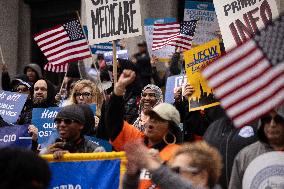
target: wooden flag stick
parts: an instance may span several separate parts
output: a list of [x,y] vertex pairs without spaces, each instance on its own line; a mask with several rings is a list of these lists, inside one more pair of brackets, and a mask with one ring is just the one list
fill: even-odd
[[116,47],[116,41],[114,40],[112,41],[113,49],[113,72],[114,82],[114,86],[117,82],[117,60],[116,56],[117,52]]
[[60,89],[58,93],[61,94],[62,89],[64,84],[64,79],[66,78],[69,67],[69,63],[67,66],[67,70],[65,74],[64,75]]
[[[77,16],[83,31],[84,37],[86,38],[88,45],[89,50],[92,56],[92,63],[96,64],[95,63],[95,61],[93,56],[92,53],[90,46],[89,41],[86,34],[82,24],[80,16],[78,11],[76,11]],[[103,95],[104,99],[105,101],[106,99],[106,95],[104,90],[103,87],[100,77],[100,74],[98,77],[99,84],[102,90]],[[96,71],[98,74],[100,73],[97,68],[96,65],[94,66]],[[79,63],[78,64],[79,66]]]
[[1,45],[0,46],[0,54],[1,56],[2,64],[6,64],[4,58]]

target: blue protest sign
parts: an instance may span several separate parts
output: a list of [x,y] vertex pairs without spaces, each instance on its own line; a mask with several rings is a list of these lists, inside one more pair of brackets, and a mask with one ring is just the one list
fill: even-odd
[[217,34],[220,31],[217,17],[213,3],[211,2],[198,1],[186,0],[185,2],[184,17],[184,21],[197,20],[198,20],[197,27],[196,25],[195,35],[193,40],[193,44],[196,45],[200,45],[207,42],[212,40],[218,37]]
[[5,126],[0,128],[0,148],[7,147],[20,147],[30,149],[31,147],[32,142],[28,132],[28,125],[15,125],[13,126]]
[[167,79],[165,95],[165,102],[170,103],[174,103],[174,88],[182,86],[185,83],[187,83],[187,76],[183,75],[176,75],[174,76],[168,77]]
[[98,161],[91,161],[69,162],[56,162],[48,163],[52,173],[52,179],[49,188],[52,189],[70,188],[77,189],[93,188],[106,189],[115,189],[119,188],[120,168],[120,160],[102,160]]
[[47,141],[52,132],[56,132],[56,124],[54,123],[54,119],[61,108],[57,107],[52,107],[48,108],[34,108],[32,112],[32,122],[38,129],[38,143],[41,144],[46,141]]
[[[54,134],[52,133],[57,133],[56,128],[57,128],[55,122],[54,124],[54,119],[59,111],[63,108],[61,107],[52,107],[48,108],[34,108],[32,114],[32,122],[38,129],[38,143],[41,144],[41,147],[45,147],[49,144],[53,143],[58,136],[58,134]],[[95,115],[96,110],[96,106],[95,104],[91,104],[90,107],[94,113]],[[53,137],[50,139],[51,135]]]
[[[108,52],[104,53],[104,58],[106,62],[106,64],[111,65],[112,65],[113,59],[113,53],[111,52]],[[117,58],[124,59],[128,60],[126,59],[128,59],[128,54],[127,50],[120,50],[118,51],[117,52]]]
[[17,93],[13,92],[5,91],[0,91],[0,114],[5,121],[9,123],[15,123],[17,120],[20,114],[27,99],[28,95],[26,94]]

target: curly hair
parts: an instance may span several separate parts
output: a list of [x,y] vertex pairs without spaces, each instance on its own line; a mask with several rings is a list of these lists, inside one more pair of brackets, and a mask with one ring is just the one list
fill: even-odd
[[77,104],[77,102],[74,94],[77,92],[78,92],[84,88],[87,87],[91,89],[92,99],[92,104],[96,104],[96,115],[99,116],[100,116],[101,112],[101,109],[103,101],[103,95],[102,93],[96,84],[90,80],[83,79],[76,82],[72,90],[70,98],[70,103],[73,104]]
[[184,154],[188,154],[191,158],[192,159],[191,164],[192,167],[195,167],[201,170],[206,170],[208,173],[208,185],[210,188],[215,186],[216,185],[221,174],[222,166],[223,168],[222,161],[222,157],[216,148],[212,147],[205,142],[203,141],[197,141],[199,142],[190,143],[186,143],[182,145],[180,149],[178,149],[173,157],[170,162],[171,162],[179,155]]

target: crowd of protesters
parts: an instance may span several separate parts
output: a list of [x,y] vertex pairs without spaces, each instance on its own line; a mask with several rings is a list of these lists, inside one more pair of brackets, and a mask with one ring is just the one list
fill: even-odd
[[[23,183],[23,188],[47,188],[51,175],[46,163],[34,154],[53,154],[55,159],[60,159],[67,153],[94,153],[105,152],[104,148],[88,140],[85,136],[95,136],[110,142],[114,151],[126,151],[127,161],[127,170],[123,178],[123,188],[160,188],[164,189],[209,188],[238,189],[242,188],[242,180],[244,173],[250,162],[260,155],[267,152],[284,150],[284,110],[283,106],[276,108],[260,119],[242,128],[236,129],[220,105],[200,111],[188,112],[188,99],[195,90],[190,84],[186,84],[173,90],[175,100],[173,104],[164,103],[164,97],[163,90],[168,76],[182,74],[185,65],[179,49],[174,53],[163,77],[158,72],[156,66],[158,62],[158,58],[149,56],[145,41],[138,44],[139,51],[129,60],[118,59],[118,82],[107,89],[102,89],[98,83],[86,78],[64,78],[64,89],[55,86],[44,77],[39,66],[33,63],[26,66],[23,73],[11,79],[5,64],[2,68],[2,90],[28,94],[28,99],[25,104],[20,116],[16,123],[8,123],[1,117],[0,126],[19,125],[28,124],[33,143],[31,149],[34,153],[21,150],[7,149],[0,150],[0,159],[1,175],[0,188],[9,188],[13,182]],[[42,149],[38,143],[38,129],[32,123],[32,109],[37,108],[57,107],[58,105],[63,107],[54,120],[57,126],[57,132],[48,147]],[[100,81],[112,81],[112,68],[105,63],[103,55],[99,55],[96,62],[92,67],[100,72]],[[22,170],[23,173],[35,174],[26,178],[15,175],[14,181],[6,177],[14,168],[15,163],[26,165],[22,169],[32,169],[33,172]],[[96,113],[90,107],[91,103],[96,105]],[[15,156],[25,156],[20,160]]]

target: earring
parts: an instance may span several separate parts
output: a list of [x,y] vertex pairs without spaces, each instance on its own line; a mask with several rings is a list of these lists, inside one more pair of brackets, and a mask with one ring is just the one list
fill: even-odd
[[[169,145],[170,144],[175,144],[176,142],[176,137],[173,133],[169,131],[165,136],[164,134],[163,140],[165,143]],[[173,139],[173,142],[171,143],[169,143],[166,139],[167,134],[168,134],[172,135]]]

